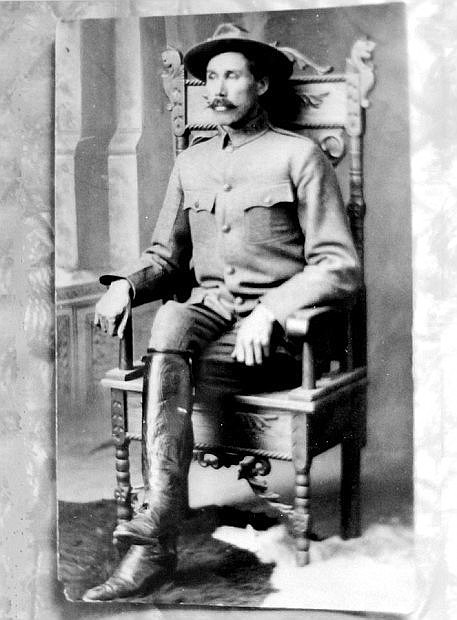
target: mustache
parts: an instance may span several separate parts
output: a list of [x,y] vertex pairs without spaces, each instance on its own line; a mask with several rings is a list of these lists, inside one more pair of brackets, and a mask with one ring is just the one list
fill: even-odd
[[207,104],[207,107],[214,109],[217,107],[222,106],[226,107],[228,109],[232,109],[236,108],[235,104],[233,104],[230,100],[223,98],[214,98],[212,101]]

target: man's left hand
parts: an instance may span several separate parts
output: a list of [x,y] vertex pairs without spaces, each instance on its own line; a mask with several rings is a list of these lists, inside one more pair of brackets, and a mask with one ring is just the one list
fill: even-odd
[[255,364],[261,364],[264,358],[268,357],[270,352],[270,344],[273,327],[275,319],[271,312],[260,303],[247,317],[242,320],[237,335],[236,342],[232,355],[238,362],[251,366]]

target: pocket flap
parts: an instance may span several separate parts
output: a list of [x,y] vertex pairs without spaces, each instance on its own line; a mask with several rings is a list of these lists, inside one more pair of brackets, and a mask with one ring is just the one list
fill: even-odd
[[215,193],[211,192],[197,191],[189,190],[184,192],[184,200],[183,209],[192,209],[196,211],[205,211],[209,212],[213,211],[214,206],[215,202]]
[[270,207],[280,203],[293,203],[295,200],[294,191],[289,182],[283,182],[283,183],[272,185],[267,185],[261,188],[257,188],[247,192],[243,197],[243,209],[246,210],[253,207]]

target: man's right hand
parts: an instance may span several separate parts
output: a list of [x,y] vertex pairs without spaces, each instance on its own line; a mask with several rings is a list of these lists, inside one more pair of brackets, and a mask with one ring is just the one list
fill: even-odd
[[99,325],[102,330],[112,336],[117,333],[118,337],[122,339],[130,307],[130,283],[125,279],[120,279],[112,282],[107,292],[101,298],[95,306],[94,324]]

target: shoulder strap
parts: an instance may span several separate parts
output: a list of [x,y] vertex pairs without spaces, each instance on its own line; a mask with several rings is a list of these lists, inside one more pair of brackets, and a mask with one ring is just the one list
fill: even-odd
[[284,135],[307,141],[311,139],[306,136],[304,136],[295,132],[288,130],[278,126],[269,124],[270,129],[275,132]]

